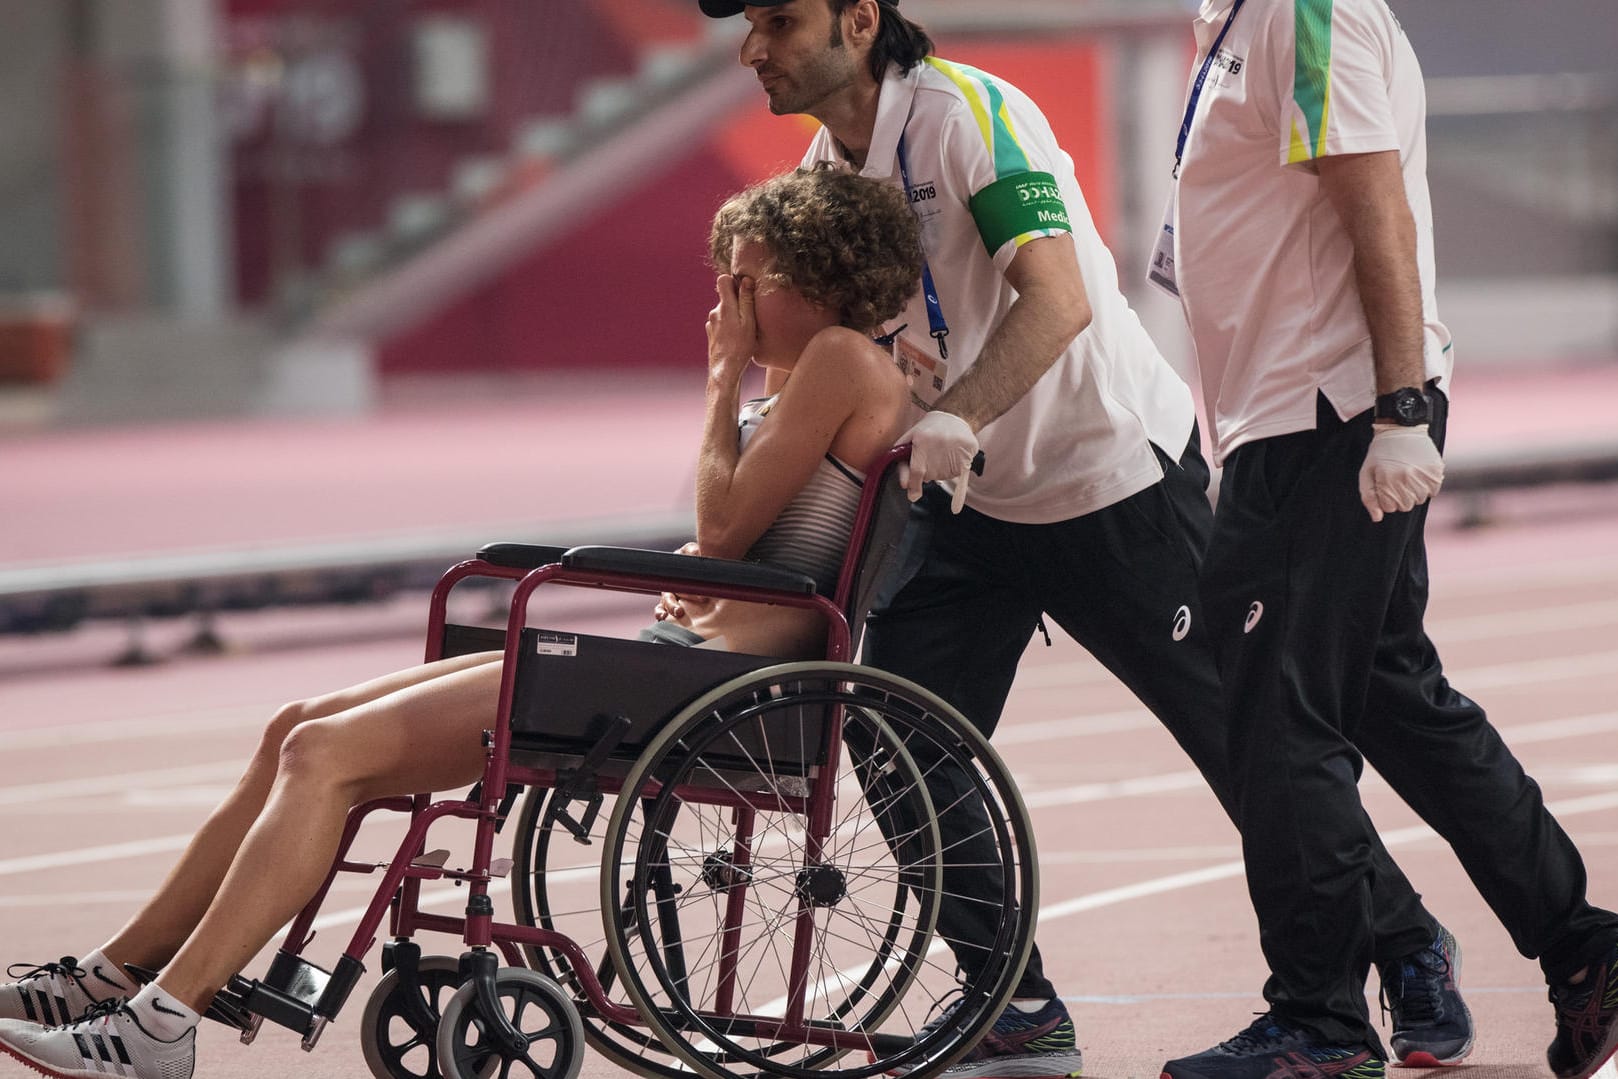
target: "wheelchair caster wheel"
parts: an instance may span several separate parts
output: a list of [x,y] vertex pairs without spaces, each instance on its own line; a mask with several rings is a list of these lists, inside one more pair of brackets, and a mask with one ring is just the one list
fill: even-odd
[[[418,982],[414,989],[401,983],[398,970],[390,972],[380,981],[367,1002],[360,1025],[360,1040],[365,1061],[374,1079],[445,1079],[438,1060],[439,1018],[447,1001],[461,985],[457,959],[443,956],[428,956],[418,961]],[[429,1025],[408,998],[413,990],[433,1022]]]
[[486,1019],[480,1012],[474,983],[462,985],[444,1007],[438,1033],[438,1059],[444,1079],[482,1079],[494,1075],[540,1079],[576,1079],[583,1062],[584,1039],[582,1022],[574,1005],[555,981],[524,968],[500,968],[495,981],[496,994],[506,1017],[528,1041],[520,1056],[507,1055],[486,1030]]

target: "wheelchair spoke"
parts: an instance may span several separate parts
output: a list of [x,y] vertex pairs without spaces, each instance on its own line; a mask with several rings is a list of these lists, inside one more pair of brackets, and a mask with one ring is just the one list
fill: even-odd
[[[602,870],[602,899],[625,897],[624,915],[606,926],[608,947],[623,987],[666,1048],[690,1069],[712,1078],[826,1074],[871,1079],[898,1065],[949,1061],[1011,993],[1032,932],[1021,912],[1032,909],[1031,838],[1011,781],[990,751],[948,707],[898,679],[860,668],[802,664],[742,676],[696,703],[653,740],[622,782],[625,795],[645,804],[637,813],[620,800],[613,811]],[[911,1049],[935,1001],[956,984],[955,959],[941,939],[953,941],[978,971],[966,980],[972,1006],[961,1029],[932,1032]],[[833,765],[817,764],[832,708],[843,716],[844,741]],[[801,1041],[774,1033],[797,1010],[821,1032]],[[808,815],[816,804],[830,808],[828,833],[811,836]],[[971,933],[938,924],[945,907],[968,914]],[[642,884],[661,873],[675,891],[664,905]],[[840,1044],[824,1041],[830,1029],[850,1032]]]

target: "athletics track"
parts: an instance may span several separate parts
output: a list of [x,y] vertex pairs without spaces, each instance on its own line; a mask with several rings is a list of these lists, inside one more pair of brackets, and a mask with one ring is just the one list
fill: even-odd
[[[674,507],[690,490],[683,450],[694,443],[701,391],[689,386],[612,402],[591,398],[397,412],[360,425],[290,424],[10,435],[0,447],[11,463],[1,485],[0,552],[30,550],[22,561],[367,535],[483,520],[499,528],[549,508],[545,522]],[[174,656],[162,665],[121,669],[106,664],[122,647],[122,627],[95,624],[61,637],[0,639],[0,962],[49,959],[97,945],[160,879],[178,848],[232,779],[276,704],[418,660],[423,600],[409,596],[375,607],[231,616],[220,623],[231,652],[208,658],[179,654],[188,626],[156,624],[148,644]],[[995,744],[1015,771],[1034,818],[1042,867],[1041,941],[1048,971],[1069,1000],[1091,1077],[1155,1079],[1161,1060],[1227,1038],[1261,1008],[1262,969],[1234,831],[1164,731],[1083,652],[1059,636],[1055,647],[1032,644]],[[1522,492],[1493,498],[1489,528],[1459,530],[1441,495],[1429,533],[1434,595],[1429,625],[1456,687],[1482,701],[1586,856],[1594,899],[1618,904],[1618,489],[1603,487]],[[1464,987],[1481,1035],[1464,1076],[1497,1079],[1543,1075],[1551,1015],[1534,965],[1518,956],[1449,853],[1373,774],[1366,776],[1364,798],[1394,854],[1465,948]],[[204,1030],[199,1076],[351,1077],[366,1074],[353,1031],[374,971],[313,1055],[276,1027],[245,1049],[220,1027]],[[1451,453],[1549,436],[1533,397],[1535,380],[1462,383]],[[1618,381],[1607,367],[1574,374],[1556,399],[1575,403],[1571,429],[1606,434]],[[335,952],[369,893],[368,879],[331,897],[315,954]],[[645,620],[645,603],[615,599],[581,617],[581,628],[628,629]],[[436,502],[424,492],[423,470],[452,486]],[[453,486],[458,464],[481,461],[480,478]],[[593,1055],[582,1072],[591,1079],[618,1073]],[[512,483],[533,503],[512,509]]]

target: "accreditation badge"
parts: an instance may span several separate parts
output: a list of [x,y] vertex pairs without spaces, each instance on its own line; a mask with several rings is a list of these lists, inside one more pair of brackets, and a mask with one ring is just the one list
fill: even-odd
[[1148,282],[1176,299],[1180,298],[1175,266],[1175,227],[1177,204],[1177,183],[1171,187],[1165,212],[1164,221],[1150,259],[1147,277]]
[[911,402],[923,411],[930,411],[948,382],[948,368],[946,362],[901,335],[896,341],[895,361],[905,376],[910,389]]

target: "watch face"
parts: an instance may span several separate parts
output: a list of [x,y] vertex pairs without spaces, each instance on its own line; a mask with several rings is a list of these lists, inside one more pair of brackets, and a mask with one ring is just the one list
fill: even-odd
[[1430,421],[1431,411],[1430,401],[1421,390],[1405,387],[1380,396],[1376,400],[1375,414],[1378,419],[1388,420],[1404,426],[1416,426]]

